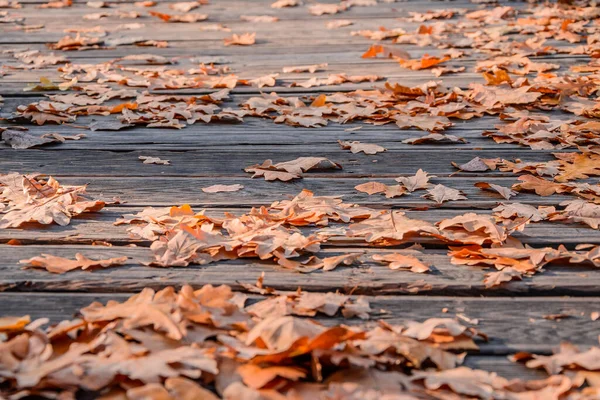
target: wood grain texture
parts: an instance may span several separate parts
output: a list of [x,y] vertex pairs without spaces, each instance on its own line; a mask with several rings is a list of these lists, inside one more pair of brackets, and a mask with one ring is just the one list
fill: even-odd
[[[595,306],[600,298],[591,298],[581,299],[546,297],[534,298],[485,298],[469,297],[461,298],[451,297],[423,296],[411,297],[377,296],[367,298],[372,309],[377,311],[367,323],[372,325],[378,318],[393,324],[400,324],[406,321],[423,321],[429,318],[453,318],[458,314],[477,321],[476,325],[462,322],[490,336],[489,342],[479,342],[480,351],[473,354],[501,356],[524,350],[547,354],[562,341],[571,340],[575,336],[581,345],[593,345],[597,343],[597,327],[599,323],[590,319],[590,313],[596,310]],[[0,302],[11,315],[29,314],[32,318],[47,317],[54,323],[76,316],[76,311],[94,301],[105,303],[109,300],[124,301],[130,295],[122,293],[101,294],[97,293],[29,293],[30,304],[23,304],[21,293],[0,293]],[[329,326],[340,323],[353,325],[366,323],[359,319],[327,318],[317,317],[318,321]],[[546,320],[545,315],[562,314],[571,316],[560,321]],[[498,358],[480,358],[482,365]],[[267,275],[265,283],[269,285],[275,281]],[[261,299],[256,296],[251,296],[249,303]]]
[[[424,275],[392,270],[374,263],[303,275],[265,262],[245,259],[184,268],[150,268],[139,263],[150,259],[149,242],[130,237],[125,227],[112,225],[120,215],[137,212],[148,206],[163,207],[187,203],[216,217],[227,211],[239,214],[310,189],[317,195],[343,195],[344,201],[384,209],[408,209],[407,216],[433,222],[470,212],[488,214],[503,198],[472,186],[481,180],[510,187],[518,176],[506,172],[458,173],[450,162],[464,163],[476,157],[543,162],[553,160],[552,151],[537,151],[511,144],[498,144],[481,134],[503,123],[491,116],[456,122],[446,133],[465,138],[468,143],[410,146],[402,141],[427,134],[422,131],[355,123],[312,129],[280,125],[264,119],[246,118],[243,124],[198,123],[181,130],[135,128],[114,132],[85,130],[93,120],[110,120],[116,117],[78,117],[75,125],[35,125],[0,120],[0,128],[24,124],[33,133],[87,134],[87,139],[18,152],[0,142],[0,171],[39,172],[54,175],[63,185],[89,184],[88,194],[94,198],[121,197],[125,203],[73,219],[69,226],[33,226],[0,231],[0,314],[46,316],[53,322],[72,317],[77,310],[93,301],[122,300],[145,287],[159,289],[167,286],[225,284],[243,290],[242,283],[253,283],[264,271],[267,285],[281,290],[336,291],[368,296],[373,310],[385,310],[374,316],[392,323],[461,314],[480,322],[475,327],[491,337],[478,354],[468,354],[465,365],[499,373],[508,378],[545,378],[544,374],[507,361],[506,355],[521,351],[549,354],[562,340],[585,346],[597,344],[598,322],[589,318],[600,302],[600,269],[552,264],[533,277],[487,290],[482,283],[487,268],[451,265],[445,245],[429,237],[416,240],[425,246],[422,260],[432,266],[432,272]],[[97,26],[108,31],[106,39],[132,38],[169,41],[166,49],[128,45],[86,51],[56,52],[75,64],[104,63],[129,54],[153,54],[175,59],[170,68],[185,70],[214,61],[226,65],[243,80],[279,72],[276,87],[237,86],[222,107],[235,107],[254,96],[274,91],[283,96],[297,96],[310,103],[317,95],[381,87],[385,81],[308,88],[290,87],[293,82],[340,73],[351,75],[376,74],[409,87],[440,79],[446,87],[468,88],[472,82],[485,83],[474,64],[488,55],[450,60],[447,65],[465,67],[465,72],[436,78],[429,70],[411,71],[390,59],[361,59],[361,55],[374,41],[350,33],[354,31],[401,27],[407,32],[414,32],[424,23],[403,21],[410,13],[455,8],[473,11],[482,7],[468,0],[445,2],[411,0],[368,7],[354,7],[344,13],[314,17],[307,12],[310,1],[299,7],[272,10],[272,0],[218,0],[193,11],[210,15],[207,21],[189,24],[166,23],[148,15],[148,10],[173,13],[167,0],[150,9],[136,7],[133,0],[119,0],[119,9],[140,12],[141,18],[123,19],[113,16],[94,21],[83,21],[83,15],[116,10],[87,7],[87,0],[74,0],[72,8],[39,10],[42,0],[22,0],[23,8],[7,12],[24,17],[24,25],[44,24],[42,31],[25,32],[16,24],[0,24],[0,62],[7,74],[0,78],[0,93],[4,98],[0,117],[7,117],[19,106],[46,99],[45,95],[57,92],[23,92],[27,85],[45,77],[60,82],[58,66],[21,70],[9,51],[31,49],[49,53],[47,45],[65,36],[65,20],[72,28]],[[436,176],[432,181],[464,191],[469,200],[449,202],[440,207],[421,197],[423,190],[394,199],[356,192],[355,185],[372,180],[392,185],[394,177],[412,175],[419,167]],[[288,183],[253,180],[242,169],[265,160],[286,161],[305,156],[322,156],[343,164],[343,170],[306,174],[303,180]],[[600,244],[600,231],[581,224],[535,223],[514,236],[534,247],[566,245],[570,249],[581,243]],[[90,272],[76,271],[62,275],[21,268],[18,261],[45,253],[72,258],[78,252],[93,258],[129,256],[126,266]],[[556,54],[529,57],[537,62],[558,64],[560,75],[572,66],[589,62],[589,57],[565,53],[566,43],[549,38],[544,44],[558,49]],[[354,252],[394,252],[397,248],[375,249],[356,239],[335,239],[323,244],[322,256]],[[336,140],[355,140],[383,145],[388,151],[371,156],[340,150]],[[225,47],[222,39],[241,32],[257,32],[257,44],[249,47]],[[557,205],[571,196],[541,197],[523,192],[511,200],[534,205]],[[443,50],[431,46],[394,45],[416,58],[442,54]],[[311,74],[281,72],[284,66],[328,63],[328,69]],[[233,193],[206,194],[200,189],[214,184],[243,184],[244,190]],[[277,15],[281,21],[271,24],[241,22],[240,15]],[[159,94],[194,95],[212,93],[214,89],[197,88],[178,90],[150,90]],[[137,158],[142,155],[171,160],[171,166],[143,165]],[[349,18],[354,25],[332,30],[326,28],[327,21]],[[231,32],[201,30],[215,22],[229,27]],[[338,318],[318,318],[324,324],[363,322]],[[553,120],[570,120],[573,114],[552,112]],[[569,315],[560,321],[546,320],[544,315]],[[10,239],[18,239],[23,246],[7,246]],[[521,2],[509,4],[519,10],[529,6]],[[90,245],[97,241],[112,243],[113,247]],[[123,24],[140,23],[137,29],[128,30]],[[360,125],[358,132],[345,130]],[[509,33],[507,39],[522,39]]]
[[[169,285],[191,284],[196,286],[209,283],[215,285],[225,284],[241,290],[240,283],[254,283],[261,273],[266,273],[270,285],[281,290],[294,290],[301,286],[304,290],[325,292],[338,290],[366,295],[399,294],[475,296],[480,295],[499,296],[508,295],[571,295],[600,296],[600,273],[599,269],[577,266],[548,266],[544,272],[522,281],[515,281],[488,290],[483,284],[484,274],[492,270],[479,267],[459,266],[451,264],[445,250],[426,250],[422,260],[433,268],[430,274],[417,274],[405,271],[394,271],[383,265],[369,262],[353,267],[340,267],[332,271],[316,271],[306,275],[280,267],[268,261],[245,259],[217,262],[204,266],[191,266],[184,268],[152,268],[140,264],[152,260],[151,252],[146,248],[63,245],[57,246],[40,245],[18,246],[0,245],[0,251],[4,258],[0,262],[0,291],[55,291],[136,292],[146,287],[159,288]],[[42,253],[71,258],[78,252],[95,259],[126,256],[130,259],[125,266],[93,271],[74,271],[61,276],[34,269],[22,269],[19,260],[37,256]],[[393,253],[392,249],[340,248],[325,248],[319,255],[326,256],[344,254],[348,252],[373,253]]]

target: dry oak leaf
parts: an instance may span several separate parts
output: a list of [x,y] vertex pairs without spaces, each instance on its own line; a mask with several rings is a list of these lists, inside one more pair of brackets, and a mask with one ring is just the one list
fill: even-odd
[[[157,400],[220,400],[220,398],[211,391],[202,387],[192,380],[181,377],[173,377],[165,379],[164,386],[158,383],[149,383],[143,386],[138,386],[127,390],[126,395],[126,400],[148,400],[152,399]],[[108,396],[114,393],[111,392]]]
[[562,343],[558,352],[550,356],[534,355],[527,353],[517,353],[512,359],[519,361],[528,360],[525,365],[529,368],[543,368],[551,375],[560,374],[563,370],[580,369],[591,371],[595,371],[600,370],[600,347],[592,347],[588,350],[583,352],[573,345],[568,343]]
[[422,233],[431,234],[439,234],[439,231],[430,222],[407,218],[403,212],[393,211],[376,216],[367,219],[359,223],[355,223],[350,226],[347,232],[347,236],[352,237],[363,237],[368,242],[380,241],[394,243],[401,243],[412,237],[421,235]]
[[508,200],[512,197],[517,195],[517,192],[505,187],[491,183],[485,182],[479,182],[474,184],[474,186],[484,190],[490,191],[494,191],[501,195],[504,199]]
[[373,195],[373,194],[385,192],[387,188],[387,185],[377,182],[365,182],[367,183],[360,184],[356,186],[354,188],[360,192],[366,193],[369,195]]
[[465,367],[459,367],[457,368],[431,372],[419,371],[415,372],[411,378],[413,382],[422,380],[425,388],[435,392],[443,387],[447,387],[454,393],[470,398],[489,399],[493,398],[496,391],[504,388],[509,383],[506,379],[499,376],[495,373],[482,370],[475,370]]
[[145,156],[139,156],[138,159],[142,161],[143,161],[144,164],[149,164],[166,165],[170,165],[170,161],[161,159],[159,157]]
[[301,66],[297,66],[283,67],[282,71],[284,72],[282,73],[305,73],[303,72],[313,73],[317,71],[326,69],[329,65],[326,63],[320,63],[322,64],[305,65]]
[[498,159],[483,159],[479,157],[476,157],[468,162],[461,165],[455,162],[450,162],[453,166],[461,171],[470,172],[484,172],[490,170],[496,170],[497,164],[501,161]]
[[202,188],[202,191],[206,193],[210,193],[231,192],[235,192],[240,190],[244,188],[244,186],[240,184],[234,184],[232,185],[213,185],[208,187]]
[[445,129],[453,124],[447,117],[443,116],[421,115],[405,115],[395,115],[393,118],[397,126],[401,129],[408,129],[414,127],[426,131],[436,131]]
[[224,46],[237,45],[241,45],[246,46],[255,44],[256,33],[244,33],[239,35],[237,34],[233,34],[232,37],[224,39]]
[[[559,251],[550,248],[538,249],[508,246],[504,247],[482,248],[481,245],[473,245],[460,248],[451,248],[450,254],[452,263],[458,265],[481,265],[493,267],[499,270],[510,267],[522,273],[526,273],[531,274],[542,268],[549,260],[558,259],[562,256]],[[477,241],[470,238],[471,243]]]
[[362,152],[366,154],[371,155],[386,151],[384,147],[375,144],[363,143],[356,141],[344,141],[338,140],[339,145],[343,149],[349,149],[353,154],[357,153]]
[[279,21],[279,18],[274,16],[264,15],[243,15],[239,18],[243,21],[255,23],[271,23]]
[[439,205],[445,202],[449,201],[462,200],[466,200],[467,198],[461,191],[439,184],[434,187],[434,188],[427,190],[427,194],[423,195],[422,197],[430,199],[434,201]]
[[414,70],[419,70],[424,69],[431,68],[439,64],[451,59],[448,55],[441,58],[430,56],[426,54],[420,59],[411,60],[399,58],[398,61],[402,67],[407,68]]
[[426,189],[429,185],[429,179],[436,176],[430,175],[426,172],[421,169],[419,169],[414,176],[406,177],[401,177],[394,179],[400,183],[410,192],[417,190]]
[[276,73],[277,74],[271,74],[267,75],[254,79],[247,81],[256,87],[261,88],[266,86],[268,87],[272,87],[276,85],[276,78],[280,75]]
[[328,22],[326,25],[327,29],[335,29],[347,26],[353,25],[353,22],[349,20],[335,20]]
[[507,204],[502,202],[500,205],[493,209],[494,216],[501,220],[507,220],[515,218],[524,218],[533,222],[539,222],[547,219],[549,214],[555,211],[554,207],[547,207],[541,206],[537,208],[529,205],[516,202]]
[[279,0],[271,4],[271,8],[277,8],[294,7],[303,3],[299,0]]
[[520,182],[513,185],[512,188],[518,191],[534,191],[537,195],[542,196],[549,196],[555,193],[561,193],[570,192],[571,190],[568,186],[558,183],[546,180],[542,178],[529,175],[524,175],[517,178]]
[[508,72],[502,69],[496,69],[492,71],[483,72],[483,76],[486,81],[488,85],[496,86],[505,83],[512,84],[512,80]]
[[519,271],[511,267],[506,267],[501,270],[492,272],[486,274],[483,282],[486,288],[490,288],[492,287],[501,285],[503,283],[508,282],[514,280],[522,280],[522,272]]
[[560,174],[555,177],[556,182],[565,182],[577,179],[587,179],[591,175],[596,176],[600,175],[600,154],[585,153],[581,154],[577,154],[570,160],[560,159]]
[[14,316],[10,316],[0,317],[0,333],[5,332],[16,331],[20,331],[31,322],[29,315],[28,315],[18,317]]
[[430,271],[430,268],[415,256],[406,254],[398,253],[387,253],[383,254],[374,254],[372,257],[375,261],[387,263],[387,265],[390,269],[395,270],[401,269],[405,270],[409,270],[416,273],[424,273]]
[[296,343],[298,339],[305,338],[311,339],[324,332],[326,328],[319,324],[310,320],[302,319],[288,316],[282,317],[274,317],[266,318],[253,327],[247,335],[246,340],[246,345],[250,345],[260,339],[266,348],[274,353],[283,352],[290,349]]
[[446,142],[451,143],[467,143],[466,139],[453,135],[447,134],[433,133],[420,137],[416,138],[411,138],[403,140],[402,143],[414,145],[425,144],[431,142],[435,142],[442,143]]
[[276,366],[262,367],[252,364],[245,364],[238,367],[236,371],[242,378],[244,384],[253,389],[261,389],[275,379],[280,377],[290,381],[296,381],[302,378],[306,378],[307,372],[297,367],[285,366]]
[[507,89],[494,86],[492,87],[479,84],[470,84],[471,91],[469,94],[470,99],[490,109],[500,106],[501,107],[508,105],[519,104],[529,104],[534,102],[543,95],[539,92],[530,92],[531,86],[524,86],[517,88],[509,88]]
[[360,58],[375,58],[380,54],[386,58],[390,58],[394,57],[407,59],[410,58],[409,54],[405,51],[401,49],[389,46],[382,45],[378,44],[373,44]]
[[200,1],[189,1],[187,2],[181,2],[173,3],[169,4],[169,8],[179,12],[186,13],[187,13],[192,10],[197,8],[200,7],[201,3]]
[[7,129],[0,134],[1,138],[6,144],[11,146],[14,149],[26,149],[38,146],[54,143],[62,143],[59,139],[52,137],[47,137],[46,135],[38,136],[34,134],[24,131],[19,131]]
[[271,160],[267,160],[262,164],[258,164],[248,167],[243,171],[255,174],[251,178],[264,177],[266,181],[277,180],[288,181],[294,179],[301,178],[304,172],[316,170],[342,169],[342,166],[326,158],[320,157],[301,157],[294,160],[273,164]]
[[206,14],[194,13],[179,15],[174,15],[168,14],[152,11],[150,11],[149,14],[158,18],[166,22],[181,23],[193,23],[206,20],[209,16]]
[[79,253],[77,253],[74,260],[66,258],[45,254],[30,259],[20,260],[19,263],[24,265],[25,268],[38,268],[45,269],[50,272],[60,274],[77,269],[86,270],[96,268],[104,268],[123,265],[127,262],[128,257],[124,256],[122,257],[99,260],[90,259]]
[[472,213],[468,213],[449,219],[443,220],[437,223],[439,229],[442,237],[452,241],[468,244],[476,244],[480,245],[486,242],[497,244],[505,242],[508,236],[505,228],[496,224],[494,219],[491,216]]
[[0,205],[5,202],[7,207],[3,210],[4,214],[0,220],[0,229],[19,227],[28,222],[35,222],[43,224],[55,223],[62,226],[68,225],[72,217],[85,212],[94,212],[104,208],[105,202],[97,200],[90,200],[84,197],[86,186],[62,186],[51,177],[46,181],[39,180],[34,176],[24,176],[17,173],[13,173],[4,176],[0,175],[0,188],[6,186],[0,196]]
[[580,223],[584,223],[594,229],[600,229],[600,205],[599,205],[582,200],[565,201],[559,205],[567,207],[563,210],[549,214],[549,219],[553,221],[557,220]]
[[326,14],[335,14],[345,10],[349,7],[345,4],[332,4],[316,3],[316,4],[309,6],[309,12],[313,15],[320,16]]

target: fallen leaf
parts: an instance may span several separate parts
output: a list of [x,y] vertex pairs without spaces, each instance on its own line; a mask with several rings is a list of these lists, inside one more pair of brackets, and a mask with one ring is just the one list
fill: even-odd
[[157,157],[145,156],[139,156],[138,159],[143,161],[144,164],[149,164],[166,165],[170,165],[170,161],[168,160],[163,160]]
[[244,188],[244,186],[239,184],[234,184],[232,185],[213,185],[208,187],[202,188],[202,191],[206,193],[212,193],[229,192],[233,192],[238,191]]
[[41,268],[53,273],[62,274],[77,269],[85,270],[97,268],[104,268],[123,265],[127,262],[128,258],[127,256],[100,260],[92,260],[79,253],[75,254],[75,260],[46,254],[36,257],[18,261],[26,268]]
[[386,263],[390,269],[395,270],[401,269],[405,270],[409,270],[416,273],[422,273],[430,271],[430,268],[415,256],[406,254],[398,253],[386,253],[384,254],[376,254],[372,256],[373,260]]
[[255,174],[251,178],[261,177],[265,177],[265,180],[277,180],[288,181],[294,179],[301,178],[304,172],[315,170],[341,169],[342,166],[325,158],[319,157],[301,157],[294,160],[273,164],[271,160],[267,160],[262,164],[258,164],[245,168],[245,171]]
[[349,149],[353,153],[357,153],[362,152],[371,155],[386,151],[387,150],[383,147],[375,144],[363,143],[356,141],[351,142],[338,140],[339,145],[343,149]]
[[370,195],[374,194],[379,193],[385,192],[387,188],[387,185],[377,182],[365,182],[367,183],[360,184],[356,186],[354,188],[360,192],[366,193]]
[[421,169],[419,169],[414,176],[406,177],[401,177],[394,179],[400,183],[410,192],[417,190],[425,189],[429,187],[429,179],[432,177],[436,177],[430,175],[426,172]]
[[251,45],[255,44],[256,33],[244,33],[239,35],[237,34],[233,34],[232,37],[224,39],[225,46],[236,45],[240,45],[244,46]]
[[498,185],[492,183],[484,182],[478,182],[473,185],[483,190],[494,191],[501,195],[501,196],[507,200],[516,195],[517,195],[517,192],[511,190],[511,189]]

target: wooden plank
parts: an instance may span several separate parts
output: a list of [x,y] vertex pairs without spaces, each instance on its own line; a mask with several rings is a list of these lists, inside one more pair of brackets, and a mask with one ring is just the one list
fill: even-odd
[[[597,344],[597,327],[599,322],[591,320],[590,313],[596,311],[599,298],[565,298],[549,297],[527,298],[427,297],[410,297],[379,296],[367,298],[373,310],[383,310],[387,312],[373,315],[373,320],[381,319],[393,324],[401,324],[406,321],[421,321],[431,318],[452,318],[459,314],[478,321],[478,325],[463,324],[474,327],[489,336],[489,342],[480,342],[479,358],[474,357],[479,368],[489,369],[484,365],[492,366],[500,359],[495,357],[481,357],[485,355],[505,355],[520,351],[526,351],[547,354],[562,341],[571,341],[576,338],[578,344],[585,346]],[[23,293],[0,293],[0,300],[6,315],[19,315],[28,314],[33,318],[47,317],[53,323],[72,318],[77,310],[95,301],[105,303],[109,300],[124,301],[130,294],[118,293],[104,294],[98,293],[29,293],[27,302],[23,302]],[[359,319],[350,319],[317,317],[318,322],[328,325],[343,323],[349,325],[362,324],[366,322]],[[572,316],[559,321],[546,320],[545,315],[566,314]],[[260,297],[252,297],[250,301],[257,301]],[[445,314],[442,309],[448,310]]]
[[[148,242],[133,239],[127,234],[125,226],[114,226],[113,223],[124,214],[140,212],[142,208],[125,205],[118,207],[107,207],[98,213],[85,214],[72,220],[70,225],[62,227],[57,225],[37,226],[20,229],[10,229],[0,230],[0,243],[5,243],[12,239],[18,239],[24,243],[53,244],[90,244],[95,241],[103,241],[119,245],[134,243],[148,247]],[[525,232],[518,232],[513,235],[526,244],[534,246],[551,246],[555,247],[559,244],[563,244],[571,248],[580,243],[600,244],[599,236],[600,232],[580,224],[540,223],[533,223],[526,226]],[[410,218],[426,220],[432,223],[469,212],[485,214],[490,211],[471,209],[432,209],[425,211],[406,211],[406,215]],[[210,216],[221,217],[225,211],[239,214],[249,211],[244,208],[208,208],[205,214]],[[362,247],[361,241],[329,241],[323,246],[349,246]],[[427,238],[417,238],[416,242],[432,246],[439,245],[441,242]],[[155,193],[156,198],[161,196]],[[263,204],[268,206],[268,201]]]
[[[518,181],[514,178],[490,178],[486,177],[464,178],[460,177],[444,178],[432,178],[432,185],[440,184],[460,190],[465,193],[467,200],[446,202],[441,207],[431,200],[421,197],[426,191],[416,191],[397,198],[389,199],[380,194],[370,195],[356,191],[355,186],[368,181],[375,181],[391,185],[399,184],[393,179],[372,177],[360,179],[346,178],[328,178],[310,177],[294,182],[266,181],[262,178],[250,180],[250,175],[242,178],[197,178],[159,177],[162,171],[158,168],[153,171],[157,177],[152,179],[142,178],[114,178],[80,177],[64,179],[56,178],[65,184],[90,184],[89,192],[92,197],[118,197],[127,202],[127,206],[169,206],[186,203],[199,207],[240,207],[261,206],[297,195],[303,189],[312,190],[316,195],[329,196],[342,196],[345,202],[384,208],[416,207],[470,209],[476,208],[490,209],[507,200],[491,191],[484,191],[474,186],[477,182],[486,181],[507,187]],[[572,200],[574,196],[554,195],[550,197],[540,197],[535,194],[523,192],[512,198],[513,201],[536,205],[556,205],[566,200]],[[241,184],[245,188],[237,192],[205,193],[200,189],[214,184]]]
[[[546,272],[522,281],[514,281],[502,286],[488,289],[483,286],[484,274],[490,271],[480,267],[458,266],[451,264],[445,250],[426,250],[422,258],[424,262],[433,267],[433,272],[426,275],[391,270],[386,266],[374,263],[365,263],[356,267],[341,267],[328,272],[318,271],[308,274],[302,274],[279,267],[271,262],[251,259],[241,259],[214,263],[204,266],[192,266],[184,268],[152,268],[139,264],[151,260],[151,252],[146,248],[65,245],[59,246],[38,245],[16,246],[0,245],[0,253],[4,255],[0,261],[0,291],[28,291],[119,292],[137,292],[145,287],[160,288],[169,285],[179,286],[186,283],[193,285],[211,284],[215,285],[226,284],[241,290],[240,283],[254,283],[262,272],[266,274],[268,284],[280,290],[294,290],[301,286],[304,290],[325,292],[338,290],[355,294],[378,295],[404,295],[413,294],[424,295],[469,296],[485,295],[490,296],[525,295],[532,296],[565,295],[600,296],[600,270],[581,266],[549,266]],[[62,276],[38,270],[22,269],[18,262],[44,253],[73,259],[77,251],[93,259],[126,256],[130,257],[128,265],[96,271],[73,271]],[[394,251],[389,249],[338,249],[323,249],[321,256],[339,255],[348,252],[371,252],[380,253]]]
[[[482,126],[492,127],[497,123],[487,119],[480,121],[473,121],[473,127],[468,124],[459,124],[454,128],[450,128],[445,132],[464,138],[468,144],[424,144],[416,146],[402,143],[403,140],[418,137],[426,133],[421,131],[400,129],[395,125],[390,124],[381,126],[357,123],[342,125],[334,123],[320,129],[297,127],[275,123],[255,118],[248,118],[241,124],[236,124],[200,123],[188,126],[181,130],[139,127],[117,131],[88,131],[77,126],[85,127],[92,122],[92,118],[78,118],[76,126],[68,125],[57,126],[52,124],[38,126],[26,124],[32,133],[39,135],[56,132],[66,135],[86,134],[85,140],[71,141],[58,145],[48,145],[38,149],[45,150],[72,150],[76,149],[109,150],[158,150],[162,151],[203,150],[214,147],[230,149],[241,145],[248,146],[276,146],[280,147],[295,146],[319,145],[321,149],[338,150],[337,140],[379,144],[389,150],[436,150],[452,148],[461,151],[461,149],[486,149],[498,151],[510,150],[514,152],[514,157],[520,151],[519,158],[527,158],[531,152],[531,148],[512,144],[498,144],[491,139],[482,136]],[[5,107],[6,112],[12,109],[14,99],[7,99],[10,107]],[[361,130],[349,132],[344,130],[360,126]],[[27,104],[33,102],[21,98],[20,103]],[[12,126],[14,125],[0,122],[0,126]],[[9,148],[8,144],[0,144],[0,148]],[[111,117],[98,120],[107,122]]]
[[[0,150],[3,171],[38,172],[62,176],[155,176],[226,177],[250,177],[243,169],[271,158],[274,163],[293,160],[299,157],[325,157],[342,165],[343,169],[319,172],[310,172],[304,175],[308,178],[330,177],[341,178],[366,177],[373,178],[412,175],[420,168],[434,175],[447,175],[458,172],[451,162],[466,163],[475,157],[490,158],[502,158],[510,160],[521,157],[525,161],[549,161],[555,159],[549,151],[527,151],[526,156],[522,151],[508,150],[502,151],[490,149],[474,150],[455,145],[448,146],[440,145],[438,150],[424,149],[414,146],[401,150],[392,150],[372,156],[351,153],[340,149],[333,138],[329,146],[321,145],[317,148],[307,144],[294,146],[261,145],[257,146],[251,145],[229,146],[204,150],[176,151],[139,150],[129,151],[69,150],[68,145],[53,148],[20,150],[4,148]],[[137,158],[140,156],[155,156],[172,161],[170,166],[144,164]],[[495,176],[492,172],[484,176]],[[284,186],[290,186],[298,183],[292,183]],[[63,163],[66,158],[69,162]]]

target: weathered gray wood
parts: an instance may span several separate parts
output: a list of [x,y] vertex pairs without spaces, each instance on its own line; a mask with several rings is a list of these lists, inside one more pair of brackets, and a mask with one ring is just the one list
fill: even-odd
[[[152,268],[139,264],[151,260],[151,252],[146,248],[62,245],[64,246],[14,246],[0,245],[0,252],[3,256],[0,262],[0,291],[38,291],[135,292],[147,287],[158,288],[170,285],[228,284],[239,289],[239,283],[254,283],[263,271],[267,277],[267,283],[280,290],[294,290],[299,287],[311,291],[333,291],[338,290],[360,294],[414,294],[467,296],[484,295],[496,296],[515,295],[573,295],[600,296],[600,270],[582,266],[548,266],[546,272],[522,281],[514,281],[499,287],[487,289],[482,285],[486,268],[452,265],[445,250],[426,250],[422,260],[433,267],[433,271],[425,275],[402,271],[394,271],[385,266],[374,263],[367,263],[354,267],[340,267],[332,271],[303,274],[279,267],[271,262],[248,259],[218,262],[204,266],[192,266],[184,268]],[[44,253],[73,258],[77,252],[96,259],[123,256],[131,257],[127,265],[95,271],[73,271],[63,275],[57,275],[38,270],[21,269],[18,261]],[[354,249],[323,249],[322,256],[342,254],[349,251],[377,253],[393,251],[388,249]]]
[[[528,298],[426,297],[422,296],[412,297],[377,296],[367,298],[373,310],[384,312],[374,314],[372,320],[381,319],[393,324],[399,324],[408,321],[421,321],[431,318],[452,318],[459,314],[478,321],[477,325],[464,324],[473,327],[489,336],[489,342],[480,342],[480,357],[469,357],[482,369],[486,365],[493,367],[499,358],[483,357],[483,355],[503,355],[521,351],[526,351],[547,354],[562,341],[571,341],[574,337],[582,345],[597,345],[597,322],[591,320],[590,313],[595,311],[600,298],[562,298],[550,297]],[[23,302],[23,295],[19,293],[0,293],[3,315],[29,315],[33,318],[48,317],[52,324],[76,315],[77,310],[95,301],[105,303],[109,300],[124,301],[130,294],[118,293],[103,294],[97,293],[28,293],[28,303]],[[366,323],[359,319],[326,318],[316,317],[319,321],[327,325],[339,323],[354,325]],[[565,314],[571,316],[560,321],[546,320],[545,315]],[[260,300],[259,296],[252,296],[249,302]],[[269,285],[269,274],[264,282]],[[448,310],[445,314],[442,309]]]
[[[420,168],[434,175],[449,175],[457,172],[456,168],[451,165],[452,161],[462,164],[478,156],[484,158],[502,158],[510,160],[521,157],[523,161],[549,161],[555,159],[549,151],[529,151],[525,153],[519,150],[496,150],[490,149],[474,150],[456,145],[440,145],[435,151],[431,149],[420,149],[418,145],[399,150],[392,150],[371,156],[361,153],[353,154],[346,150],[342,150],[332,137],[331,144],[314,147],[308,144],[292,146],[265,145],[255,146],[251,144],[202,150],[178,151],[137,150],[127,151],[68,150],[69,143],[43,149],[16,150],[4,148],[0,149],[3,171],[36,172],[64,176],[172,176],[211,177],[217,179],[221,177],[250,177],[243,169],[271,158],[274,163],[293,160],[299,157],[325,157],[342,165],[343,169],[337,170],[305,173],[305,178],[331,177],[335,178],[366,177],[372,178],[383,177],[397,177],[403,175],[412,175]],[[154,156],[172,161],[170,166],[141,163],[138,156]],[[303,185],[301,180],[291,185]],[[485,176],[494,176],[493,171]],[[69,162],[63,163],[66,158]]]
[[[24,243],[81,244],[89,244],[95,241],[104,241],[120,245],[132,243],[145,246],[149,243],[131,238],[126,231],[125,226],[114,226],[113,223],[124,214],[135,213],[143,209],[138,207],[130,207],[126,204],[119,207],[108,207],[98,213],[90,214],[85,214],[72,220],[70,225],[62,227],[57,225],[35,226],[29,228],[0,230],[0,243],[5,243],[12,239],[18,239]],[[578,244],[585,243],[600,244],[599,236],[600,232],[581,224],[539,223],[533,223],[528,225],[523,233],[516,232],[515,236],[524,243],[535,246],[555,246],[562,244],[572,247]],[[411,218],[426,220],[432,223],[469,212],[485,214],[490,210],[462,209],[431,209],[424,211],[406,211],[406,215]],[[249,210],[246,208],[208,208],[205,215],[221,217],[224,211],[239,215]],[[361,241],[351,240],[338,241],[330,240],[323,246],[349,246],[360,247],[365,245]],[[440,245],[439,241],[428,238],[419,238],[415,241],[433,246]],[[200,206],[194,209],[201,210]]]
[[[199,178],[157,177],[149,180],[145,178],[117,178],[77,177],[62,179],[60,182],[77,184],[90,183],[89,193],[94,196],[116,196],[126,201],[128,206],[153,205],[171,206],[175,204],[188,203],[203,207],[210,206],[260,206],[297,195],[302,189],[312,190],[316,195],[331,196],[342,196],[346,202],[377,206],[378,208],[391,207],[419,207],[428,206],[433,209],[440,207],[435,202],[421,197],[426,191],[416,191],[397,198],[389,199],[380,194],[370,195],[356,191],[355,186],[365,182],[375,181],[391,185],[399,184],[392,179],[388,178],[369,177],[360,179],[348,178],[337,178],[334,173],[331,178],[320,178],[318,173],[309,174],[306,178],[292,182],[266,181],[262,178],[250,179],[250,174],[241,178]],[[431,178],[432,185],[441,184],[463,191],[469,200],[445,202],[442,208],[494,208],[499,202],[508,202],[496,193],[479,189],[473,185],[481,180],[508,187],[517,182],[516,178],[496,178],[485,176],[469,177]],[[550,197],[540,197],[533,193],[522,192],[510,200],[531,204],[557,204],[574,197],[563,195],[554,195]],[[237,192],[205,193],[200,189],[214,184],[242,184],[245,188]],[[169,170],[156,168],[153,172],[157,175],[169,175]],[[130,170],[132,175],[137,171]]]

